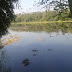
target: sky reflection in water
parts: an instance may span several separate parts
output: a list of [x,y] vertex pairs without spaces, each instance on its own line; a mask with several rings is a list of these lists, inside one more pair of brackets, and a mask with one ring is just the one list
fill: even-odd
[[18,37],[22,37],[19,40],[19,41],[13,43],[8,45],[6,45],[1,49],[0,50],[1,55],[0,58],[0,70],[3,69],[3,72],[9,71],[10,72],[72,72],[72,34],[70,33],[66,33],[63,35],[62,31],[56,32],[52,32],[48,33],[44,31],[28,32],[25,31],[19,32],[11,30],[9,30],[10,34],[6,36],[2,37],[5,38],[6,38],[12,35],[12,36],[16,34],[17,34]]

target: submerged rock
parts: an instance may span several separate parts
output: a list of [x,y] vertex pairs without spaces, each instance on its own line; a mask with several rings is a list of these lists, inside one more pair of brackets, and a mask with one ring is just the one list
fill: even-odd
[[38,52],[38,50],[31,50],[34,52]]
[[33,54],[33,56],[36,56],[36,54]]
[[53,49],[48,49],[48,51],[53,51]]
[[29,65],[29,61],[30,60],[26,59],[22,61],[22,65],[23,63],[25,67],[26,66]]

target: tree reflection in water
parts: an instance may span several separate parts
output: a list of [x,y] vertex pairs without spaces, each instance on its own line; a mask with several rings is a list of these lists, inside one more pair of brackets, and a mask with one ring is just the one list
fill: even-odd
[[[9,28],[12,30],[17,31],[26,31],[33,32],[37,32],[42,31],[40,32],[44,31],[46,32],[51,36],[49,37],[53,37],[51,34],[51,32],[56,32],[57,36],[56,34],[57,37],[59,35],[59,31],[61,31],[63,35],[66,33],[72,33],[72,24],[70,23],[59,23],[61,24],[57,23],[53,23],[55,24],[27,24],[23,25],[25,24],[21,25],[22,24],[17,25],[13,25]],[[5,64],[9,61],[7,60],[8,58],[7,59],[6,49],[4,48],[4,44],[2,47],[2,43],[0,39],[0,71],[1,72],[12,72],[12,67],[11,66],[7,66],[7,64]],[[28,59],[24,59],[22,62],[22,63],[24,66],[28,66],[30,64],[29,59],[28,57]],[[1,35],[4,35],[8,33],[7,29],[6,31],[2,31],[0,34],[0,38],[3,36]],[[38,50],[34,49],[31,51],[33,52],[33,56],[37,56],[37,54]],[[48,49],[48,53],[49,52],[55,51],[52,49]],[[45,39],[42,37],[38,39],[42,40],[40,41],[42,41]],[[11,41],[10,39],[9,41]],[[15,40],[15,39],[14,38],[14,40]]]
[[[40,24],[12,24],[10,28],[12,30],[22,32],[24,31],[29,32],[38,32],[42,31],[40,32],[44,31],[50,34],[52,33],[50,32],[56,32],[57,34],[58,35],[59,35],[59,31],[62,31],[63,36],[65,33],[72,33],[72,23],[70,22],[71,23],[66,22],[68,23],[59,23],[55,22],[57,23],[50,23],[42,24],[44,23]],[[52,37],[51,34],[50,37]]]
[[6,49],[0,46],[0,72],[12,72],[12,67],[8,65],[8,55],[6,53]]
[[12,71],[11,67],[7,65],[8,61],[8,57],[6,53],[6,48],[5,50],[4,45],[2,45],[1,39],[3,35],[8,34],[8,33],[7,29],[3,29],[2,31],[0,27],[0,71],[1,72],[12,72]]

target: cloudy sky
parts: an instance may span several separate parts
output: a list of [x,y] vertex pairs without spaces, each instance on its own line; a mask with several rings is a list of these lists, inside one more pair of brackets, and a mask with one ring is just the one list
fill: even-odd
[[[38,7],[35,5],[39,0],[19,0],[19,4],[17,5],[17,7],[15,7],[14,12],[15,12],[15,14],[18,14],[18,13],[30,13],[30,12],[43,11],[44,9],[42,9],[41,5],[40,7]],[[19,5],[19,8],[18,8]],[[16,6],[16,5],[15,6]]]

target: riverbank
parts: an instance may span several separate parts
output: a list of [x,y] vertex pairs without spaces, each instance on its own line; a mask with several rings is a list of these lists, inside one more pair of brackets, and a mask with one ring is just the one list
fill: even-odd
[[57,23],[55,22],[60,23],[64,23],[62,22],[66,23],[64,22],[68,23],[66,22],[72,22],[72,21],[46,21],[44,22],[22,22],[10,23],[13,24],[31,24],[42,23],[40,24],[45,23]]

